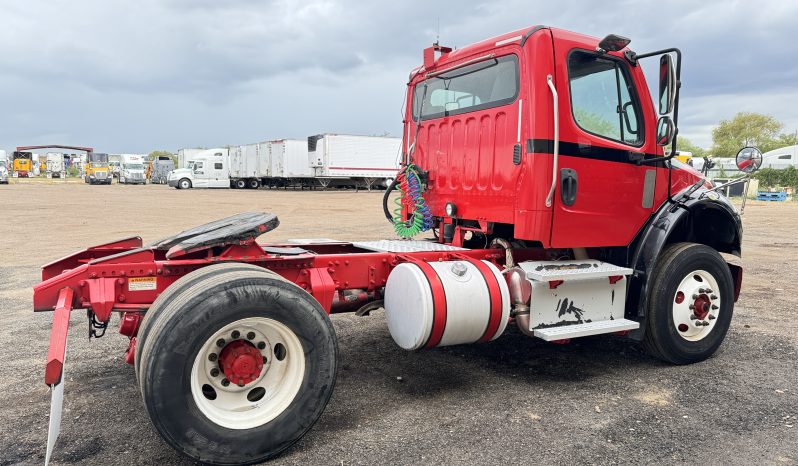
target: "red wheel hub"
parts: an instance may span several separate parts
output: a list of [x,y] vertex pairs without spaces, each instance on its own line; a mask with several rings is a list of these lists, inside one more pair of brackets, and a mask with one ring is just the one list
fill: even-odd
[[255,380],[259,377],[263,366],[263,357],[257,349],[249,343],[243,340],[234,340],[224,347],[219,356],[219,364],[227,379],[232,383],[242,386]]
[[711,302],[709,298],[704,294],[700,294],[694,301],[694,313],[696,317],[700,320],[704,320],[709,313],[711,306]]

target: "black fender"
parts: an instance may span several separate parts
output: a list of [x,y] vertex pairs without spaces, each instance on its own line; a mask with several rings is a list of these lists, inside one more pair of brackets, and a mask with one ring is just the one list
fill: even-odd
[[[734,206],[725,196],[702,187],[691,193],[689,189],[680,193],[662,205],[641,230],[627,250],[633,254],[628,262],[634,273],[629,281],[625,313],[627,318],[640,322],[640,328],[630,333],[629,337],[636,340],[642,339],[644,334],[648,297],[654,284],[649,279],[655,269],[661,251],[669,244],[686,241],[708,245],[719,252],[741,257],[742,227],[741,217]],[[727,259],[735,285],[734,296],[737,301],[742,279],[742,269],[739,264],[730,263]]]

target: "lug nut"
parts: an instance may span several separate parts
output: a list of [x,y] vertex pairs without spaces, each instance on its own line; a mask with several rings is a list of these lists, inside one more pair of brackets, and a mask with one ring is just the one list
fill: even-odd
[[264,364],[268,363],[267,362],[267,358],[268,357],[264,356],[262,358]]
[[256,337],[254,336],[256,336],[254,332],[248,332],[247,335],[247,339],[252,340]]
[[235,330],[231,333],[231,337],[234,339],[238,339],[240,336],[240,332],[236,330]]
[[230,382],[227,378],[223,378],[225,379],[222,379],[221,384],[226,387],[229,386]]
[[217,340],[216,345],[221,348],[222,347],[225,345],[225,340],[220,338],[220,339]]
[[219,374],[219,369],[217,368],[213,368],[212,370],[211,368],[210,375],[213,377],[217,377]]
[[692,297],[693,301],[694,300],[698,299],[699,295],[697,294],[693,294]]
[[708,315],[709,320],[713,320],[717,318],[715,316],[710,314],[709,317]]
[[697,320],[698,318],[695,314],[691,314],[690,319],[691,320]]
[[695,308],[695,307],[692,303],[690,306],[689,304],[689,309],[692,310],[696,309]]
[[719,307],[718,306],[713,304],[711,307],[712,310],[717,310]]
[[210,353],[208,357],[209,361],[213,361],[212,362],[217,360],[217,354],[213,353]]
[[261,350],[265,349],[266,347],[266,343],[264,342],[260,342],[257,344],[257,348]]
[[236,384],[240,387],[244,387],[245,384],[244,384],[242,380],[238,380],[240,381]]
[[715,300],[719,298],[717,296],[713,294],[713,295],[710,296],[710,298],[711,300]]

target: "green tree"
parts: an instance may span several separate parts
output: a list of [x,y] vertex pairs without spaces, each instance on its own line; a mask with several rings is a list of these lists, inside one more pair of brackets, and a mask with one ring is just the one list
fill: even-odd
[[168,151],[162,150],[155,150],[149,153],[149,158],[150,160],[154,160],[161,156],[165,156],[170,157],[175,165],[176,168],[177,166],[177,158],[176,154],[174,154]]
[[708,154],[706,150],[694,144],[690,140],[685,137],[679,136],[677,140],[677,151],[687,151],[692,153],[693,157],[703,157]]
[[712,154],[719,157],[734,157],[741,148],[748,146],[755,146],[764,152],[773,147],[777,140],[783,125],[772,116],[750,112],[739,112],[730,120],[722,120],[718,126],[712,130],[713,144]]

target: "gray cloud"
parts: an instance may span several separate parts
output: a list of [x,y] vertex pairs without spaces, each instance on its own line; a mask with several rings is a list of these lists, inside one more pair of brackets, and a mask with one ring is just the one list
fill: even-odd
[[711,125],[743,109],[772,113],[790,126],[798,127],[793,108],[798,65],[792,46],[794,24],[798,24],[798,3],[763,0],[758,2],[726,1],[689,2],[621,1],[609,5],[599,2],[531,2],[515,1],[468,4],[449,0],[437,2],[358,2],[350,0],[326,0],[305,2],[225,0],[187,0],[120,2],[97,0],[57,1],[31,0],[0,4],[0,103],[0,147],[55,141],[91,145],[106,151],[144,152],[156,148],[239,143],[278,137],[301,137],[320,131],[400,134],[402,101],[407,73],[421,61],[421,50],[436,38],[439,19],[441,42],[461,46],[515,29],[541,23],[599,36],[613,31],[633,38],[633,49],[643,51],[676,45],[684,51],[682,133],[707,146]]

